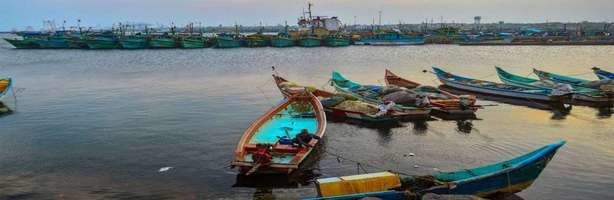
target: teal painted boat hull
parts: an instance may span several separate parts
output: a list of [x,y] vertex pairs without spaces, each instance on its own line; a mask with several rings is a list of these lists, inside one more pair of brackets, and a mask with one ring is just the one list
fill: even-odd
[[49,38],[37,40],[36,43],[41,47],[39,48],[50,49],[64,49],[69,48],[68,42],[68,38],[60,37],[49,37]]
[[205,40],[201,38],[183,38],[180,43],[181,44],[181,48],[189,49],[200,48],[205,48],[206,46],[206,40]]
[[152,48],[177,48],[178,46],[178,42],[173,38],[152,38],[149,43],[149,47]]
[[290,47],[295,46],[295,41],[290,38],[280,37],[273,37],[271,40],[271,46],[276,47]]
[[243,41],[235,39],[221,38],[217,38],[216,41],[216,48],[234,48],[243,47],[244,45]]
[[70,38],[68,41],[69,48],[74,49],[87,49],[88,47],[88,46],[83,38],[79,37],[73,37],[75,38]]
[[524,155],[505,161],[476,168],[463,170],[452,172],[443,172],[432,176],[438,181],[454,185],[454,187],[436,187],[423,191],[426,193],[464,195],[476,195],[482,197],[486,197],[503,193],[510,194],[519,192],[529,187],[538,177],[556,153],[558,149],[564,145],[566,141],[559,141],[545,146]]
[[40,48],[39,44],[37,43],[35,39],[26,38],[22,39],[11,39],[5,38],[4,40],[11,44],[12,45],[16,48],[21,49],[35,49]]
[[586,85],[586,84],[591,81],[587,80],[581,79],[552,73],[535,69],[533,69],[534,74],[536,74],[540,79],[545,80],[549,80],[554,82],[559,83],[569,84],[575,87],[583,87],[592,88]]
[[314,37],[306,37],[299,40],[299,46],[304,47],[317,47],[322,46],[322,40],[318,38]]
[[339,47],[350,46],[351,44],[351,43],[350,39],[340,38],[327,38],[325,41],[326,46],[333,47]]
[[115,49],[119,48],[119,45],[116,39],[114,38],[95,38],[91,39],[86,39],[85,42],[87,45],[89,49]]
[[148,48],[148,42],[146,38],[124,38],[119,40],[119,43],[122,49],[143,49]]

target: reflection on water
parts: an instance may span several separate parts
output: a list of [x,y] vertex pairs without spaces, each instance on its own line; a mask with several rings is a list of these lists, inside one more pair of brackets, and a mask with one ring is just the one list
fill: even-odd
[[[439,84],[432,74],[420,72],[435,64],[452,71],[496,81],[493,65],[501,65],[516,71],[530,71],[531,67],[567,74],[579,74],[588,71],[581,66],[609,66],[614,60],[614,46],[584,47],[469,47],[431,45],[404,47],[290,48],[230,49],[103,51],[61,50],[11,50],[0,44],[0,74],[14,78],[16,87],[27,88],[19,96],[19,110],[0,118],[0,189],[0,198],[64,199],[244,199],[261,198],[291,199],[315,195],[315,190],[308,180],[318,177],[343,176],[357,173],[356,163],[341,159],[333,154],[362,163],[365,171],[395,170],[416,174],[431,174],[437,171],[468,168],[511,158],[556,140],[563,139],[568,141],[532,186],[517,195],[527,199],[614,199],[614,194],[608,192],[614,182],[614,141],[612,108],[595,108],[574,105],[572,110],[554,114],[551,105],[535,104],[523,105],[505,101],[480,99],[479,104],[487,106],[477,112],[477,118],[459,119],[400,122],[390,125],[357,123],[330,119],[322,147],[327,153],[314,154],[311,164],[306,164],[307,175],[274,181],[268,186],[267,181],[247,180],[237,177],[236,170],[227,169],[241,134],[251,122],[282,99],[270,76],[270,66],[276,65],[279,72],[297,82],[321,87],[325,86],[332,70],[338,70],[356,81],[367,84],[383,84],[384,65],[402,76],[426,84],[435,85]],[[168,173],[158,173],[158,169],[168,166],[173,167]]]

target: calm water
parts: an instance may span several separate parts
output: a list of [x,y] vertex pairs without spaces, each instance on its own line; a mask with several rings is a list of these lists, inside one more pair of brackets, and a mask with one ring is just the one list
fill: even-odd
[[[389,68],[399,74],[427,84],[438,84],[432,75],[420,72],[436,64],[453,72],[496,81],[493,65],[503,66],[514,72],[526,74],[534,67],[594,79],[593,74],[586,74],[593,65],[614,71],[614,46],[588,47],[468,47],[432,45],[407,47],[288,48],[232,49],[104,51],[88,50],[14,50],[2,41],[0,52],[0,75],[14,77],[18,92],[17,112],[0,118],[0,199],[216,199],[220,198],[245,199],[256,197],[288,199],[314,194],[313,185],[306,183],[313,174],[290,178],[304,184],[282,184],[269,178],[258,180],[276,187],[233,187],[237,181],[236,171],[227,168],[238,140],[249,123],[282,98],[270,78],[270,66],[275,65],[280,73],[297,82],[325,87],[331,69],[339,70],[350,78],[365,83],[382,83],[384,68]],[[575,106],[569,115],[559,116],[550,111],[481,100],[481,104],[498,104],[477,112],[480,119],[472,121],[473,127],[468,133],[459,130],[459,122],[437,120],[424,123],[405,123],[398,127],[380,128],[337,122],[329,122],[323,148],[364,163],[365,169],[370,172],[390,169],[419,174],[433,173],[434,169],[451,170],[475,166],[506,159],[560,139],[568,141],[533,185],[517,195],[525,199],[614,199],[614,119],[604,110]],[[321,152],[313,159],[316,176],[336,176],[356,174],[356,164],[346,161],[338,162],[336,157]],[[158,168],[174,167],[165,173],[159,173]],[[243,186],[253,186],[240,180]]]

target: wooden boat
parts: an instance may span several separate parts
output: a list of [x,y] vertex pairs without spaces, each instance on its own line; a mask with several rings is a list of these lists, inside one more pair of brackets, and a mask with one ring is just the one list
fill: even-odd
[[474,79],[455,75],[447,72],[437,67],[433,67],[434,72],[438,79],[446,86],[458,89],[487,94],[500,96],[510,98],[514,98],[530,100],[536,100],[548,102],[562,102],[571,98],[572,93],[557,94],[553,94],[553,90],[549,89],[528,89],[512,85]]
[[593,67],[592,69],[596,76],[601,80],[609,79],[610,80],[614,80],[614,73],[607,71],[604,70],[597,67]]
[[[347,94],[363,101],[375,104],[383,104],[384,100],[381,98],[377,92],[365,91],[367,93],[362,93],[356,92],[355,88],[365,88],[365,86],[347,79],[342,75],[339,72],[333,71],[331,81],[332,86],[339,92]],[[410,113],[414,115],[414,118],[428,118],[430,113],[431,109],[426,107],[418,107],[411,105],[400,105],[398,104],[394,107],[404,112]]]
[[[303,161],[312,151],[315,146],[319,144],[319,140],[313,139],[308,142],[310,147],[302,146],[294,146],[289,142],[305,128],[311,134],[319,137],[323,137],[326,129],[326,118],[324,110],[319,100],[311,93],[306,92],[299,94],[293,95],[287,98],[282,102],[265,113],[252,123],[249,128],[245,131],[238,144],[234,154],[233,167],[238,167],[241,173],[252,174],[256,173],[261,174],[271,173],[278,174],[287,174],[297,169]],[[263,150],[267,154],[269,162],[263,160],[255,155],[262,155]]]
[[[371,191],[368,193],[352,193],[353,189],[369,188],[361,185],[366,183],[373,182],[374,175],[370,176],[363,176],[369,178],[352,182],[353,179],[345,179],[341,178],[338,185],[334,180],[322,181],[319,178],[316,182],[319,193],[324,190],[333,189],[346,194],[335,196],[320,196],[307,199],[333,199],[337,200],[354,199],[357,197],[378,197],[386,194],[384,199],[417,199],[423,195],[429,193],[444,195],[475,195],[481,197],[505,196],[519,192],[531,186],[552,159],[559,148],[565,144],[565,141],[560,141],[542,147],[531,152],[506,161],[487,165],[471,169],[464,169],[452,172],[440,172],[436,174],[428,176],[398,176],[403,186],[395,188],[387,188],[381,191]],[[353,186],[352,190],[344,191],[344,187],[332,188],[339,185],[348,185]],[[376,180],[379,184],[383,180]]]
[[[550,81],[544,80],[535,79],[518,75],[516,75],[506,71],[499,67],[495,67],[498,75],[501,81],[507,84],[513,85],[529,89],[552,89],[556,87],[556,84]],[[573,95],[572,99],[576,100],[592,102],[609,102],[614,100],[614,98],[610,97],[606,94],[599,90],[589,88],[581,87],[576,87]]]
[[408,88],[420,93],[424,94],[428,96],[432,107],[434,111],[442,112],[448,114],[474,114],[480,107],[475,105],[477,99],[475,96],[467,95],[458,96],[431,86],[426,86],[419,83],[408,80],[401,77],[397,75],[386,69],[385,72],[385,81],[387,85],[391,85]]
[[11,78],[8,78],[4,79],[0,79],[0,100],[2,100],[9,92],[12,86],[12,80]]
[[542,80],[548,80],[557,83],[561,83],[568,84],[576,88],[579,87],[598,89],[598,85],[591,85],[589,80],[581,79],[563,75],[551,73],[550,72],[542,71],[537,69],[533,69],[534,74],[535,74]]
[[[355,110],[344,109],[339,106],[327,106],[323,104],[325,112],[330,116],[333,117],[345,118],[354,119],[366,122],[389,122],[402,120],[406,119],[410,119],[413,117],[411,113],[407,113],[400,111],[394,110],[390,110],[388,114],[379,116]],[[323,90],[312,87],[301,86],[291,82],[286,79],[275,74],[272,75],[278,88],[283,96],[287,98],[298,93],[301,93],[305,91],[308,91],[319,97],[324,98],[323,100],[333,97],[337,94]],[[376,109],[378,105],[368,104]]]

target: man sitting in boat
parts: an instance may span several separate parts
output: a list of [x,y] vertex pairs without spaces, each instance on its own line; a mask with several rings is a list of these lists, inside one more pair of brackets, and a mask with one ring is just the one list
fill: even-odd
[[261,144],[257,144],[256,146],[256,150],[252,155],[252,160],[256,163],[263,165],[269,165],[272,161],[272,156],[270,150],[270,146],[265,145]]
[[299,147],[305,146],[306,147],[312,147],[309,143],[312,139],[316,139],[319,140],[320,138],[319,136],[315,135],[309,133],[307,129],[302,129],[300,133],[296,135],[292,142],[293,145],[297,145]]
[[388,114],[389,110],[393,108],[395,105],[396,104],[392,101],[387,101],[382,104],[378,105],[378,112],[376,114],[377,117],[382,116]]

